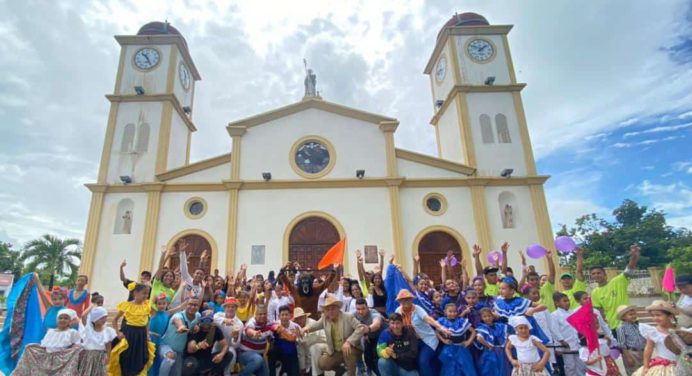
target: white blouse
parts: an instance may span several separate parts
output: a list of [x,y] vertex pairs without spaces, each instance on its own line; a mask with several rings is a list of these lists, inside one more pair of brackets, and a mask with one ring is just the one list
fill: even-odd
[[643,337],[654,342],[655,346],[655,351],[654,349],[655,356],[671,361],[677,361],[677,355],[672,352],[665,346],[664,341],[668,334],[663,333],[659,331],[656,327],[646,324],[640,324],[639,326],[640,332]]
[[110,343],[117,335],[114,329],[108,326],[104,326],[101,331],[95,331],[92,324],[86,325],[81,337],[82,345],[85,350],[91,350],[106,351],[106,345]]
[[525,364],[530,364],[537,363],[540,359],[538,351],[538,347],[536,347],[533,341],[539,341],[541,340],[532,335],[526,340],[522,340],[516,335],[510,335],[509,340],[516,350],[517,355],[517,359],[520,363]]
[[[600,361],[590,365],[586,365],[586,369],[599,376],[603,376],[607,375],[607,365],[605,359],[601,359]],[[593,360],[600,354],[600,350],[595,350],[590,353],[587,347],[581,347],[579,350],[579,355],[580,359],[584,362]]]
[[51,353],[66,350],[72,345],[80,343],[80,335],[75,329],[69,328],[69,329],[62,331],[55,329],[49,329],[45,336],[42,340],[40,346],[46,348],[47,353]]

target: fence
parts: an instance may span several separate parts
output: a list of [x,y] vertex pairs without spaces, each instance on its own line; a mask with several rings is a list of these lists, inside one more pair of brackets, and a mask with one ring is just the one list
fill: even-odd
[[[628,288],[628,292],[630,296],[656,296],[662,293],[661,281],[663,276],[663,268],[653,267],[646,269],[638,269],[631,272],[632,276]],[[588,287],[588,292],[597,287],[597,284],[591,280],[590,276],[586,270],[585,273],[585,281]],[[605,268],[608,279],[609,280],[621,273],[622,271],[615,268]],[[569,272],[570,268],[561,267],[561,272]]]

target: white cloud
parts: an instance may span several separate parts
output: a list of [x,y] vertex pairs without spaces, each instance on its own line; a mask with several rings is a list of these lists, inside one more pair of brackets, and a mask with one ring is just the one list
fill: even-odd
[[563,223],[569,227],[574,225],[576,219],[586,214],[594,213],[602,217],[610,215],[611,210],[594,201],[593,197],[597,197],[598,187],[602,177],[601,172],[596,172],[583,168],[579,168],[560,173],[551,177],[546,186],[546,192],[547,202],[552,224],[554,230],[558,230]]
[[670,132],[688,128],[692,127],[692,123],[685,123],[687,124],[682,124],[671,126],[661,126],[648,129],[642,131],[630,132],[626,133],[622,136],[626,138],[628,137],[637,136],[643,134],[657,133],[664,132]]
[[652,207],[667,213],[667,217],[671,225],[692,228],[692,188],[680,181],[668,184],[658,184],[645,180],[636,187],[640,194],[650,201]]

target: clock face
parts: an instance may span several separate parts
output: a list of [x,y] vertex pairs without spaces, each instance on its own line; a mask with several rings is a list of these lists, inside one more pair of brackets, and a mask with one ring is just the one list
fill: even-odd
[[324,170],[329,164],[330,160],[330,156],[328,148],[318,141],[311,140],[303,143],[297,148],[295,156],[295,163],[303,172],[310,174],[315,174]]
[[181,84],[185,90],[189,90],[191,83],[191,75],[188,69],[185,65],[181,63],[179,66],[179,77]]
[[134,62],[136,66],[140,69],[145,70],[149,70],[154,68],[159,63],[160,59],[160,55],[157,49],[146,47],[148,48],[143,48],[137,51],[134,57]]
[[441,57],[435,69],[435,76],[437,80],[438,81],[442,81],[445,77],[446,73],[447,63],[446,57],[442,56],[444,57]]
[[473,39],[467,46],[467,51],[470,56],[475,60],[479,62],[484,62],[488,61],[493,57],[495,52],[492,44],[488,41],[484,39]]

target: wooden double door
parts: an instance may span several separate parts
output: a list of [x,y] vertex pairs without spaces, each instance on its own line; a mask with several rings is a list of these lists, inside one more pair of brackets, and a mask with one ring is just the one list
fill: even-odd
[[289,239],[289,261],[298,262],[302,268],[311,268],[315,270],[318,264],[326,252],[340,240],[340,236],[338,231],[334,225],[326,219],[319,217],[307,217],[296,224],[291,231]]
[[[205,250],[209,255],[209,261],[204,267],[205,273],[210,274],[211,262],[211,256],[212,249],[209,241],[202,236],[193,234],[182,237],[175,242],[173,246],[173,251],[175,255],[183,251],[187,252],[188,270],[191,276],[194,273],[195,269],[199,266],[202,254]],[[179,257],[171,257],[169,267],[173,270],[177,270],[179,267]]]
[[[423,236],[418,246],[418,252],[420,259],[420,270],[428,275],[437,286],[441,281],[441,271],[440,262],[447,254],[450,249],[459,262],[462,253],[462,249],[459,243],[453,236],[446,232],[442,231],[433,231]],[[461,271],[460,264],[452,267],[452,274],[458,275]]]

